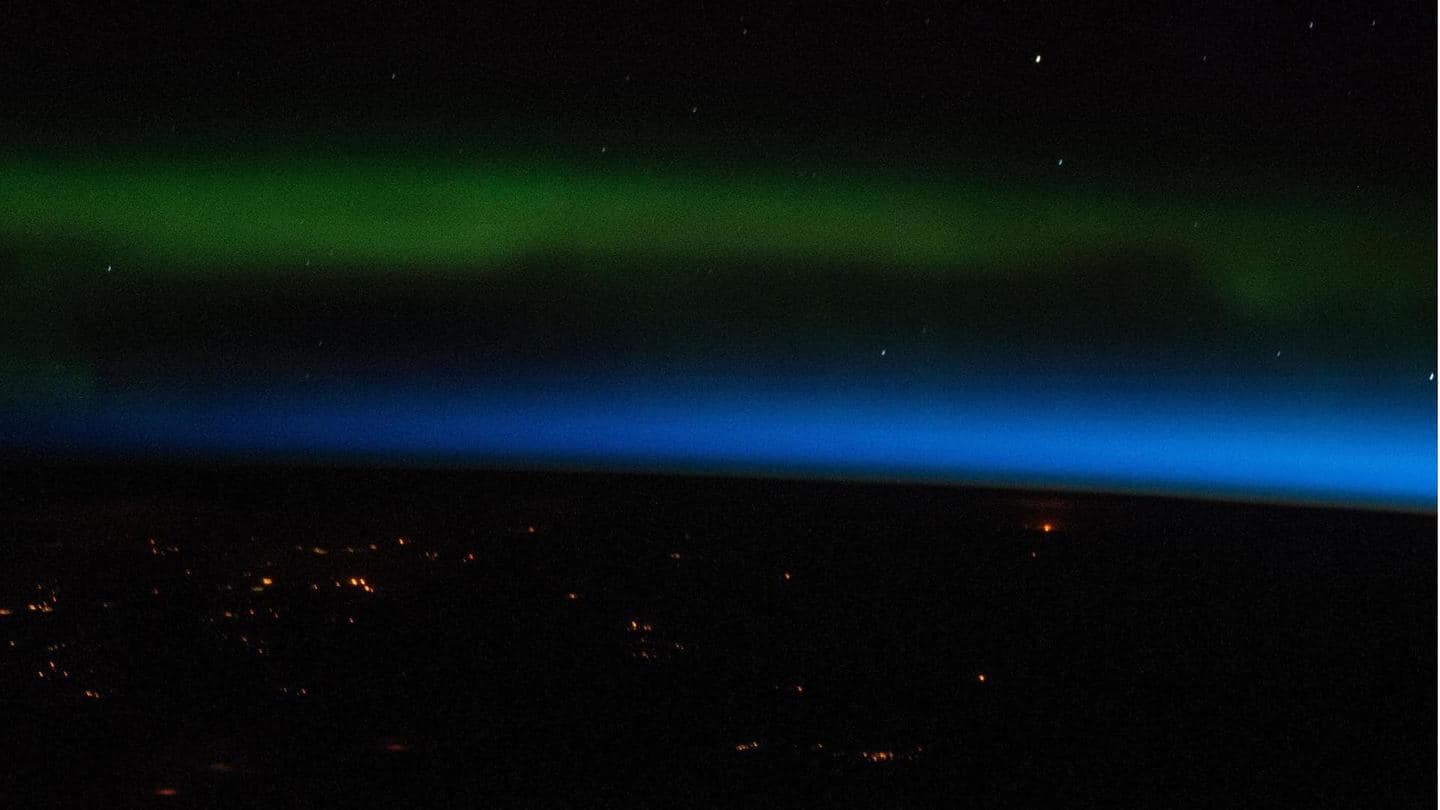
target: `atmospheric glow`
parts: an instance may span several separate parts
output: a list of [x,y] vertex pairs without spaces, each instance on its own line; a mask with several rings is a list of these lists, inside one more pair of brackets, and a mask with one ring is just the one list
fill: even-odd
[[712,380],[680,385],[672,379],[598,388],[553,379],[530,390],[468,390],[407,397],[385,392],[341,399],[308,399],[282,391],[249,401],[142,401],[72,420],[53,417],[31,427],[37,444],[96,446],[116,452],[432,463],[466,463],[917,480],[1011,486],[1054,487],[1415,508],[1432,506],[1436,473],[1435,423],[1424,410],[1304,392],[1245,391],[1223,398],[1182,390],[1051,389],[1046,408],[1020,405],[1003,388],[817,391],[777,384],[761,392]]
[[[53,452],[345,460],[843,477],[1141,492],[1433,509],[1436,471],[1433,362],[1394,316],[1433,295],[1434,244],[1423,211],[1397,204],[1355,209],[1246,194],[1165,198],[1107,192],[1101,186],[996,188],[962,178],[914,178],[569,166],[560,163],[336,158],[257,161],[0,159],[0,241],[20,265],[23,279],[0,309],[11,328],[0,344],[0,447]],[[379,301],[420,281],[481,296],[506,290],[492,344],[474,344],[445,368],[370,337],[363,356],[317,369],[339,381],[320,385],[287,364],[329,362],[324,339],[300,345],[288,334],[220,363],[159,323],[134,353],[95,343],[95,326],[110,321],[114,290],[179,314],[237,291],[285,282],[285,294],[351,295],[353,301]],[[994,279],[1044,306],[969,310],[933,310],[914,325],[885,307],[924,296],[884,298],[886,285],[971,277]],[[1153,297],[1172,296],[1164,327],[1100,344],[1097,376],[1065,338],[1088,335],[1091,307],[1108,307],[1105,273],[1127,274],[1124,306],[1143,313]],[[1105,256],[1177,256],[1237,340],[1222,347],[1213,335],[1185,343],[1186,296],[1143,274],[1163,265],[1106,260]],[[493,344],[543,345],[581,319],[587,351],[627,328],[632,352],[611,357],[537,351],[479,364]],[[778,274],[805,274],[832,290],[822,309],[774,308],[764,281]],[[1354,311],[1364,334],[1383,334],[1362,352],[1323,344],[1332,313]],[[266,334],[287,304],[206,334],[211,348]],[[698,300],[685,280],[732,273],[742,294],[715,284]],[[605,301],[568,296],[567,282],[604,277]],[[699,325],[648,322],[694,300]],[[1161,359],[1143,369],[1112,353],[1134,346]],[[1081,302],[1040,292],[1066,284],[1096,296]],[[1031,348],[1028,323],[1063,327]],[[140,362],[108,377],[98,355]],[[369,320],[339,324],[354,333],[383,331]],[[972,318],[990,318],[988,331],[964,332]],[[460,316],[442,341],[472,329]],[[770,351],[784,356],[772,367],[754,367]],[[1092,262],[1060,280],[1078,256]],[[135,377],[152,358],[162,371]],[[198,383],[187,374],[224,372]]]

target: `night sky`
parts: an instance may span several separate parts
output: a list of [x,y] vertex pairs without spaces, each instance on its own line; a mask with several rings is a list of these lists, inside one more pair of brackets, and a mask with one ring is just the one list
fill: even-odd
[[0,36],[0,258],[19,279],[0,307],[0,439],[7,453],[372,461],[905,479],[1434,509],[1435,471],[1435,9],[1426,3],[1094,8],[1018,3],[893,3],[846,11],[784,4],[607,4],[551,10],[373,3],[300,11],[287,4],[222,3],[162,13],[61,4],[12,11]]
[[816,9],[790,3],[568,4],[550,11],[457,4],[338,3],[300,15],[284,4],[220,3],[206,8],[145,13],[118,3],[97,13],[86,4],[50,4],[12,16],[4,45],[8,118],[17,130],[43,124],[95,142],[205,130],[241,146],[265,133],[290,130],[318,143],[384,133],[403,143],[426,143],[441,133],[470,142],[511,130],[586,149],[603,138],[623,157],[669,158],[712,152],[749,165],[778,149],[857,161],[876,151],[900,152],[922,174],[943,156],[959,160],[982,148],[1089,163],[1163,164],[1155,169],[1220,173],[1282,167],[1306,182],[1428,175],[1434,120],[1434,10],[1423,3],[1267,3],[1232,11],[1208,5],[1059,9],[1040,3],[876,3],[859,10]]

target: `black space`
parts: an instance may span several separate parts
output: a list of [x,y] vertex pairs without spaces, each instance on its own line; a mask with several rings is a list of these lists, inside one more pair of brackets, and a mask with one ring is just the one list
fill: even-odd
[[1302,175],[1410,178],[1433,175],[1435,30],[1434,4],[1356,2],[1233,4],[872,3],[851,7],[789,3],[452,4],[371,2],[297,7],[288,3],[220,2],[160,9],[146,4],[49,3],[9,9],[0,37],[0,71],[8,128],[16,139],[41,132],[83,143],[192,135],[243,142],[264,135],[349,136],[425,142],[439,137],[551,139],[573,145],[601,137],[637,152],[683,150],[762,160],[775,150],[839,154],[858,161],[874,151],[934,161],[953,150],[1060,152],[1076,160],[1117,162],[1143,155],[1174,167],[1283,168]]

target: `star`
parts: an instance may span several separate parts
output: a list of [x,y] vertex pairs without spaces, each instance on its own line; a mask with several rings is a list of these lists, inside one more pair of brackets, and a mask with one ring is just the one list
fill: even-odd
[[1034,62],[1038,64],[1040,63],[1042,59],[1042,55],[1040,54],[1036,54],[1034,58]]

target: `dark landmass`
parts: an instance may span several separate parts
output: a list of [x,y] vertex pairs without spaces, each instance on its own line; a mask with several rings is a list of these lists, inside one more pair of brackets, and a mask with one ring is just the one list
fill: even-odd
[[294,806],[388,804],[423,807],[526,806],[715,806],[733,803],[818,806],[1050,805],[1432,806],[1435,799],[1435,516],[949,488],[630,476],[253,467],[13,464],[6,468],[0,558],[0,685],[6,721],[0,791],[16,806]]

